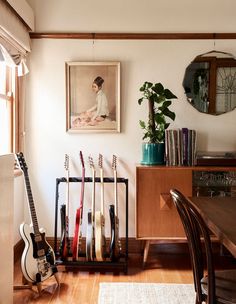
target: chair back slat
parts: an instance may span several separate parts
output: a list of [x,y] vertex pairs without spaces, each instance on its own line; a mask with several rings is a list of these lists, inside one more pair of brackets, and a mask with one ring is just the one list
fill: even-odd
[[[216,303],[215,290],[215,275],[213,263],[213,259],[211,243],[209,231],[202,217],[196,209],[186,197],[179,191],[175,189],[170,190],[173,201],[174,205],[175,205],[181,220],[187,237],[191,260],[193,270],[194,284],[196,292],[196,303],[201,303],[206,300],[206,295],[202,291],[201,285],[201,281],[204,276],[204,260],[206,260],[206,267],[208,279],[208,290],[207,303],[212,304]],[[203,240],[203,247],[202,244],[202,238]]]

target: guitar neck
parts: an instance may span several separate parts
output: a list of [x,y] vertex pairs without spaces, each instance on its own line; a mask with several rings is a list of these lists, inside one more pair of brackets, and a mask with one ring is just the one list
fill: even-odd
[[69,170],[67,170],[66,173],[66,215],[68,218],[69,212]]
[[91,208],[92,214],[92,219],[94,219],[95,209],[95,170],[93,167],[92,174],[92,204]]
[[101,213],[104,214],[104,187],[103,174],[103,170],[101,167],[100,172],[100,181],[101,191],[100,189],[101,193]]
[[82,216],[83,208],[84,194],[85,178],[85,168],[83,168],[82,171],[82,180],[81,187],[80,200],[80,204],[79,208],[81,209],[81,214]]
[[115,215],[118,216],[118,204],[117,189],[117,172],[115,168],[113,172],[114,180],[114,201],[115,211]]
[[30,211],[31,219],[33,227],[33,230],[35,235],[39,235],[40,234],[39,229],[38,221],[37,220],[36,211],[35,207],[32,193],[31,188],[31,187],[28,174],[27,172],[24,172],[25,185],[27,194],[29,207]]

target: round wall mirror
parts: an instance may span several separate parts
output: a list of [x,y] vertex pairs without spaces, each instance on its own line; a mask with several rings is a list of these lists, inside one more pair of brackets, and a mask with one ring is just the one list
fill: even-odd
[[216,115],[222,114],[233,110],[236,106],[236,60],[232,54],[218,51],[210,51],[195,58],[186,69],[184,78],[183,85],[188,102],[199,111],[205,113]]

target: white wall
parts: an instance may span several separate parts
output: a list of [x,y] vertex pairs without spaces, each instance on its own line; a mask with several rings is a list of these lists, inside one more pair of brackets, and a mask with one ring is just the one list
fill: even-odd
[[[142,131],[139,126],[139,119],[147,120],[147,109],[145,105],[139,106],[137,101],[140,96],[139,88],[144,81],[161,82],[179,97],[172,107],[176,114],[176,120],[170,127],[185,127],[197,129],[198,135],[198,150],[236,150],[235,131],[235,123],[236,111],[216,117],[199,113],[186,102],[182,82],[186,67],[195,56],[215,48],[236,55],[236,41],[230,40],[215,41],[209,40],[165,40],[141,41],[104,40],[100,41],[80,40],[57,40],[41,39],[32,41],[32,52],[30,56],[30,73],[28,77],[28,89],[26,109],[26,155],[30,172],[31,182],[40,224],[49,230],[47,235],[53,235],[54,224],[55,182],[56,177],[64,176],[64,154],[68,153],[72,160],[71,175],[75,176],[80,175],[79,150],[83,150],[86,160],[89,153],[97,160],[98,153],[102,153],[108,162],[114,152],[118,157],[118,175],[129,178],[129,227],[130,237],[135,235],[134,211],[135,207],[135,167],[141,158]],[[236,2],[228,0],[221,6],[222,1],[199,1],[195,3],[184,0],[176,2],[151,0],[140,3],[136,1],[80,1],[32,0],[28,1],[35,10],[36,20],[36,31],[49,31],[106,32],[110,31],[143,32],[178,32],[234,32],[236,21],[232,13],[236,8]],[[65,61],[121,61],[121,134],[66,134]],[[71,203],[75,208],[79,202],[79,189],[73,185]],[[110,167],[105,163],[105,176],[111,175]],[[106,201],[112,201],[112,192],[109,188]],[[85,196],[87,207],[89,200],[89,190]],[[60,202],[64,202],[64,193],[61,193]],[[199,8],[201,4],[205,7],[205,12]],[[120,201],[124,193],[121,190]],[[151,5],[147,11],[146,5]],[[214,3],[214,12],[211,11]]]

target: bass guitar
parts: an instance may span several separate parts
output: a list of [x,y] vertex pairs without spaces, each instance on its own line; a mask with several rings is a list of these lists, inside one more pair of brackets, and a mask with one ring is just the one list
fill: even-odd
[[105,227],[104,206],[104,192],[103,171],[103,157],[100,153],[99,155],[99,159],[98,163],[100,170],[100,186],[101,202],[100,211],[96,211],[95,214],[95,253],[97,261],[103,261],[105,256],[106,245],[105,234]]
[[81,251],[82,239],[82,228],[83,208],[84,193],[85,177],[85,169],[83,155],[81,150],[80,153],[80,159],[82,167],[82,177],[81,186],[80,199],[80,203],[79,207],[76,212],[75,232],[74,233],[72,248],[72,252],[73,260],[78,260],[79,251]]
[[[54,252],[52,248],[46,240],[45,236],[45,232],[43,228],[39,229],[33,197],[30,184],[28,172],[28,168],[25,161],[24,156],[22,152],[16,154],[16,160],[18,164],[24,175],[25,186],[27,195],[29,208],[31,219],[31,225],[23,223],[20,226],[20,234],[25,244],[25,245],[21,259],[21,267],[24,278],[29,282],[39,284],[43,281],[56,274],[57,270],[55,263],[55,256]],[[56,277],[57,281],[59,279]]]
[[62,232],[60,248],[60,252],[62,260],[67,260],[69,255],[70,249],[69,230],[69,157],[66,153],[65,156],[65,160],[64,165],[66,172],[66,204],[61,206],[61,222]]
[[116,168],[117,162],[117,157],[113,154],[112,165],[114,180],[114,204],[110,205],[109,207],[109,211],[111,227],[111,232],[110,253],[110,257],[111,261],[116,261],[120,258],[121,248],[121,243],[119,237],[119,228],[118,207],[117,186],[117,172]]

